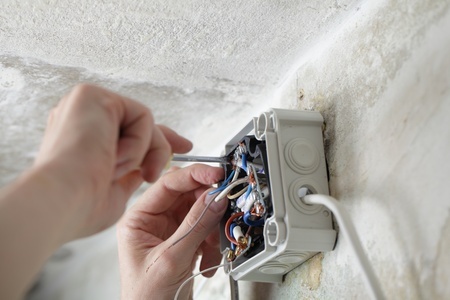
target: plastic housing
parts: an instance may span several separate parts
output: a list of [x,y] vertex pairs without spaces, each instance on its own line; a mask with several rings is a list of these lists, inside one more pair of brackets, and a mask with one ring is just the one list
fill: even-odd
[[[273,109],[255,118],[232,139],[228,142],[225,148],[226,154],[232,149],[245,137],[253,134],[257,140],[265,141],[267,156],[267,167],[266,174],[269,178],[273,213],[265,222],[263,227],[264,247],[259,253],[243,261],[232,263],[228,271],[234,280],[240,280],[262,282],[281,282],[284,275],[304,262],[317,253],[332,250],[335,244],[336,236],[330,211],[321,205],[306,205],[299,196],[299,189],[304,188],[315,194],[329,194],[326,164],[324,152],[322,132],[323,118],[319,112]],[[230,243],[221,236],[221,247],[224,251]]]

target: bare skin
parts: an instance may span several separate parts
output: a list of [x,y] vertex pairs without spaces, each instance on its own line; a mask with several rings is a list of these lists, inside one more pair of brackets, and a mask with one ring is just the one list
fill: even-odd
[[[218,224],[227,206],[226,202],[211,202],[212,197],[205,192],[209,186],[223,178],[223,170],[219,168],[214,168],[204,165],[194,165],[184,169],[174,169],[165,175],[148,190],[141,198],[138,203],[127,212],[120,222],[118,228],[119,253],[122,287],[122,299],[173,299],[178,288],[192,273],[196,261],[199,255],[203,253],[199,269],[203,270],[220,263],[221,255],[219,251],[218,230]],[[182,290],[179,299],[191,299],[191,286]],[[206,206],[211,203],[197,225],[193,228]],[[209,277],[213,275],[215,271],[205,274]],[[187,235],[185,234],[192,228],[194,229]]]
[[[0,299],[21,299],[41,267],[51,254],[64,243],[69,241],[96,233],[114,224],[124,212],[127,199],[143,181],[155,181],[173,153],[185,153],[191,149],[191,143],[168,128],[156,125],[149,109],[137,102],[101,88],[88,85],[80,85],[65,96],[51,113],[40,151],[33,166],[11,184],[0,191]],[[203,166],[194,166],[186,169],[174,171],[163,177],[122,220],[119,233],[121,258],[122,295],[130,295],[129,299],[150,293],[161,295],[161,290],[172,291],[179,282],[159,282],[159,286],[148,287],[132,284],[127,279],[141,276],[142,270],[140,264],[144,259],[146,264],[172,239],[188,228],[198,211],[203,207],[204,191],[209,185],[220,179],[219,169]],[[217,245],[216,241],[210,242],[212,229],[217,224],[222,207],[210,208],[211,214],[205,214],[204,225],[178,246],[166,252],[152,271],[165,270],[163,276],[182,278],[193,270],[190,263],[179,264],[179,257],[184,257],[186,261],[192,261],[201,249],[205,254],[204,259],[206,266],[216,261],[215,255],[206,254]],[[186,247],[186,243],[194,243],[194,254],[191,246]],[[143,226],[139,234],[134,229]],[[140,215],[145,223],[139,224]],[[164,223],[166,231],[160,231]]]

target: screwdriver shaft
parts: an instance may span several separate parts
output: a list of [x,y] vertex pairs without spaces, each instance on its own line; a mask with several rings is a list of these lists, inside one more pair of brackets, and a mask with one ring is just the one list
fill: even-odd
[[172,161],[187,162],[197,162],[212,163],[229,164],[227,157],[218,157],[202,156],[182,155],[173,155],[172,160]]

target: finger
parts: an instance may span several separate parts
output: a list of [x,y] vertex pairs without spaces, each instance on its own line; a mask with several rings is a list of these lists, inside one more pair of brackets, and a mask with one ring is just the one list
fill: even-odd
[[[218,225],[212,232],[205,240],[201,247],[202,247],[202,253],[203,253],[200,265],[200,271],[210,268],[214,266],[219,265],[222,259],[222,255],[219,250],[220,237]],[[203,274],[203,276],[208,277],[212,277],[216,273],[217,269],[215,269],[210,271]]]
[[177,134],[176,132],[169,128],[163,125],[158,125],[158,126],[165,137],[171,146],[173,154],[174,153],[185,153],[191,150],[193,146],[192,142],[191,142],[187,139]]
[[181,195],[195,190],[205,185],[210,185],[216,183],[224,177],[223,169],[202,164],[194,164],[194,165],[168,173],[163,176],[145,192],[135,207],[138,209],[151,214],[158,214],[166,211],[176,202]]
[[174,234],[170,237],[169,242],[171,242],[178,251],[187,257],[194,255],[199,247],[205,240],[217,227],[227,207],[228,203],[225,201],[214,202],[213,200],[215,196],[205,193],[194,204],[182,223]]
[[55,116],[57,108],[58,107],[55,107],[51,109],[48,116],[47,120],[47,124],[46,126],[47,130],[52,126]]
[[[59,119],[64,120],[72,120],[72,123],[66,123],[67,126],[75,127],[80,126],[91,129],[92,134],[87,136],[93,137],[97,135],[97,139],[100,139],[98,144],[107,147],[115,152],[112,153],[115,159],[115,173],[113,179],[117,179],[140,166],[150,145],[150,141],[152,137],[152,128],[155,127],[152,114],[148,108],[140,103],[99,87],[85,84],[82,84],[75,87],[58,105],[58,109],[60,110]],[[109,155],[109,151],[105,151],[105,155]],[[100,144],[103,140],[104,144]]]
[[159,128],[160,127],[153,127],[150,145],[144,159],[142,163],[142,173],[145,180],[149,182],[153,182],[157,179],[169,160],[171,155],[171,147],[170,145]]
[[122,192],[126,199],[128,199],[131,195],[143,182],[143,181],[140,170],[135,170],[131,172],[130,172],[118,180],[116,180],[113,184],[113,188],[117,189],[115,192],[117,193],[119,189]]
[[[115,177],[116,179],[127,173],[132,169],[139,167],[141,164],[153,139],[164,139],[166,138],[156,135],[155,137],[153,128],[155,128],[153,117],[149,109],[137,102],[124,98],[125,110],[122,117],[120,125],[120,134],[117,146],[117,157]],[[170,150],[166,149],[169,154]]]
[[180,167],[176,166],[172,166],[165,172],[168,173],[173,172],[178,170],[181,169]]
[[106,224],[106,228],[110,226],[118,220],[125,210],[126,204],[128,200],[135,190],[141,185],[143,181],[140,170],[134,170],[114,182],[110,191],[109,198],[109,203],[106,209],[109,209],[108,214],[110,223]]

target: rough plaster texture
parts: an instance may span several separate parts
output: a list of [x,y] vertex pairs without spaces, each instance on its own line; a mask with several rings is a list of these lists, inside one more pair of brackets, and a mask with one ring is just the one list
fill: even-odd
[[[238,106],[225,98],[223,92],[216,90],[187,90],[180,88],[164,86],[157,86],[151,83],[107,78],[80,68],[50,65],[39,60],[5,55],[0,55],[0,122],[2,138],[0,142],[1,151],[0,172],[0,184],[4,184],[12,179],[31,162],[38,148],[39,142],[44,130],[48,112],[73,85],[80,82],[89,82],[110,88],[132,98],[140,100],[152,108],[157,122],[168,124],[182,134],[196,141],[196,152],[213,151],[222,141],[222,136],[214,134],[210,131],[205,131],[204,128],[211,128],[216,124],[220,124],[226,128],[231,128],[233,124],[243,124],[247,122],[247,115],[246,110],[250,110],[252,102],[242,103]],[[236,116],[237,120],[228,119],[224,112]],[[245,117],[245,121],[239,121]]]
[[139,81],[147,81],[167,86],[173,86],[191,89],[221,89],[234,99],[243,93],[256,92],[264,88],[270,89],[277,84],[291,66],[291,62],[319,36],[330,30],[338,17],[348,13],[356,1],[265,1],[216,1],[207,4],[203,1],[136,1],[118,0],[103,2],[93,0],[75,1],[2,0],[2,7],[0,11],[0,42],[3,52],[26,57],[38,57],[52,64],[88,68],[92,71],[112,77],[117,76]]
[[[448,299],[450,276],[448,255],[450,239],[448,233],[450,214],[448,175],[450,168],[448,153],[450,146],[449,122],[450,104],[450,59],[447,52],[450,47],[450,3],[443,1],[383,1],[376,4],[364,4],[357,15],[345,24],[334,37],[316,49],[300,63],[291,81],[286,83],[280,102],[281,106],[322,111],[326,121],[325,140],[330,173],[330,190],[350,212],[367,253],[389,299]],[[258,286],[255,299],[267,294],[271,298],[294,299],[298,298],[321,299],[361,299],[367,297],[359,272],[345,239],[340,238],[335,251],[324,254],[319,289],[312,289],[307,280],[312,268],[307,264],[290,273],[283,284]]]
[[[97,83],[142,101],[154,109],[157,121],[168,124],[194,140],[197,153],[208,154],[216,152],[234,131],[266,106],[321,110],[326,120],[326,149],[330,172],[330,190],[350,212],[369,256],[387,294],[391,299],[449,299],[450,208],[448,180],[450,143],[448,114],[450,110],[450,33],[449,1],[380,1],[373,3],[354,1],[283,1],[262,4],[258,1],[233,2],[219,1],[206,5],[198,1],[178,2],[174,1],[154,2],[115,0],[107,4],[96,1],[0,1],[0,186],[10,181],[31,162],[44,129],[47,112],[72,85],[82,80]],[[114,228],[97,236],[66,245],[50,261],[29,299],[118,299],[119,287]],[[240,284],[243,299],[361,299],[367,296],[346,241],[340,238],[335,251],[316,257],[290,273],[282,284]],[[227,299],[227,281],[223,275],[208,282],[198,299]]]

